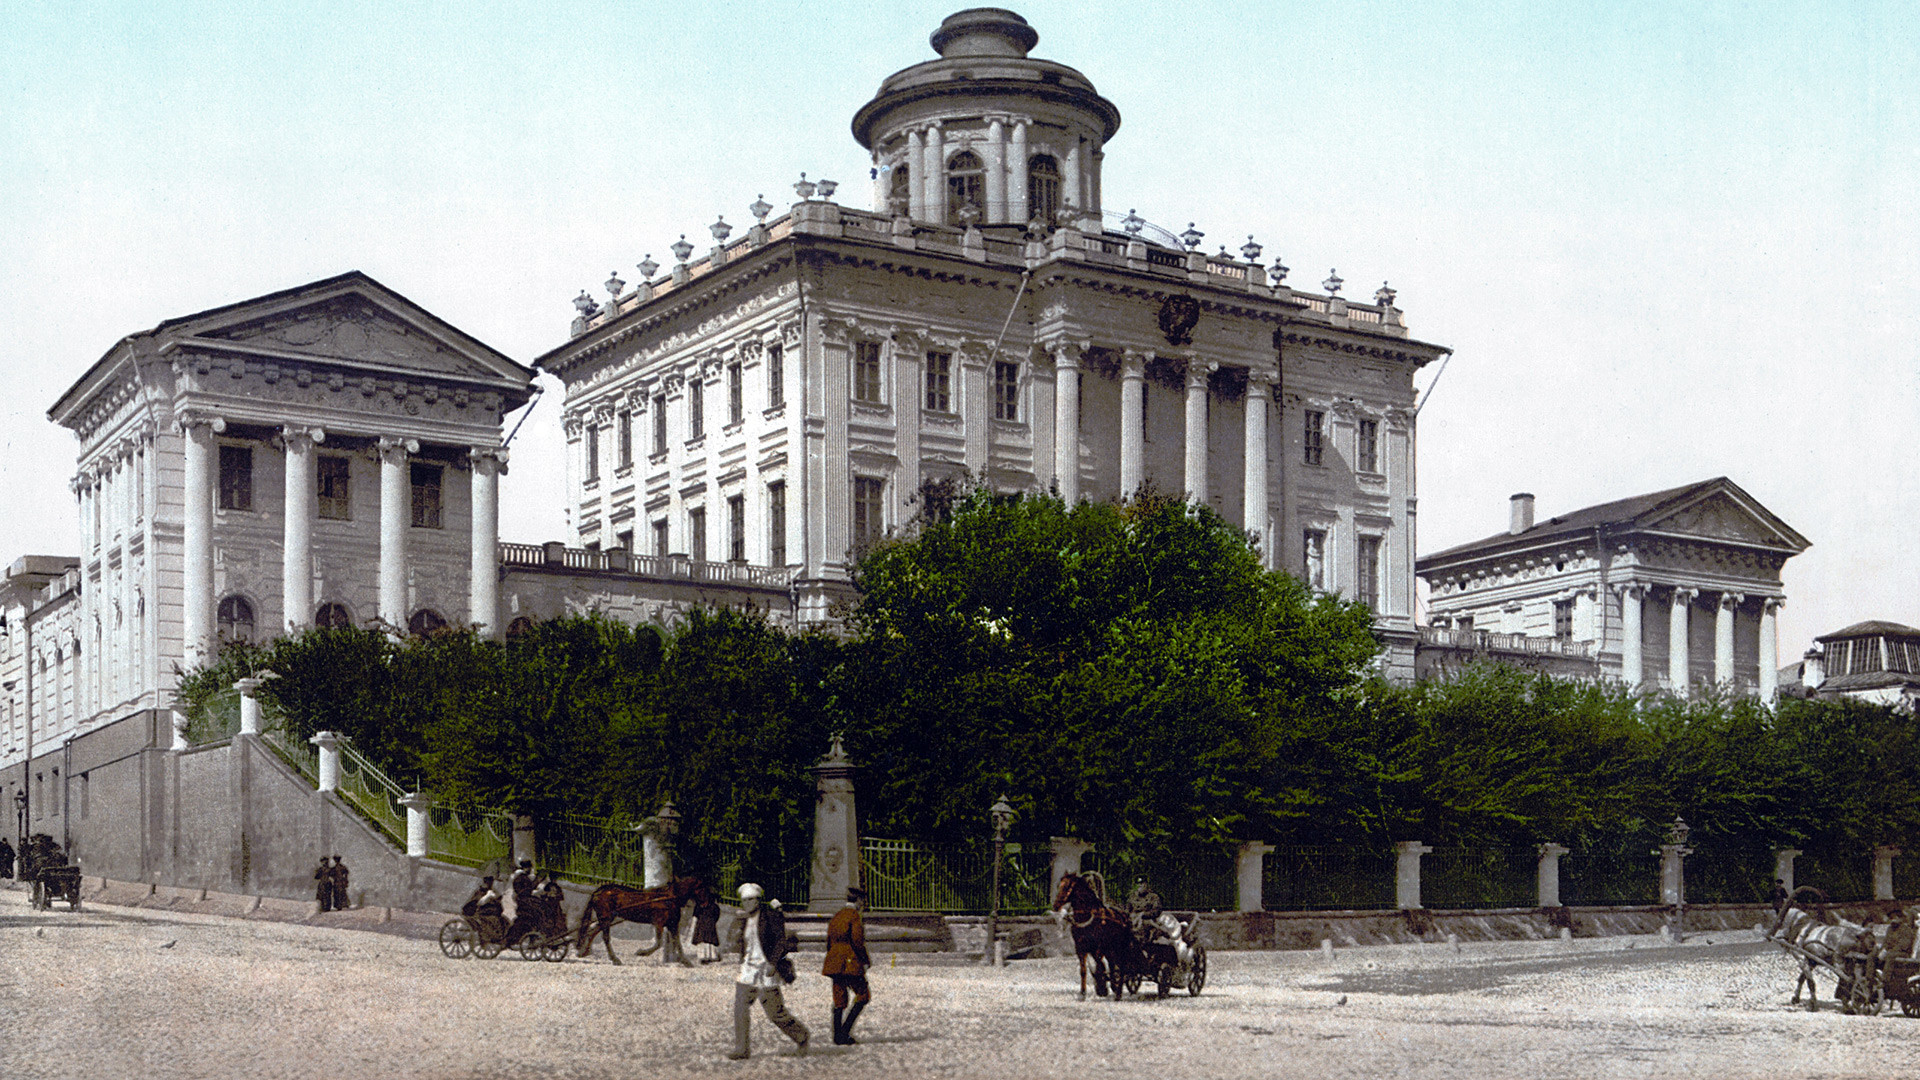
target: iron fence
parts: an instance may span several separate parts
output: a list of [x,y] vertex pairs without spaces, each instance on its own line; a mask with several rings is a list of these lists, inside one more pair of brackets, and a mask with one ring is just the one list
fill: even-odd
[[1179,910],[1210,911],[1232,911],[1238,907],[1237,862],[1235,855],[1206,851],[1155,855],[1131,850],[1104,852],[1097,849],[1082,857],[1082,869],[1100,873],[1108,886],[1108,903],[1123,907],[1137,880],[1143,879],[1160,898],[1164,907]]
[[[993,846],[988,842],[971,845],[945,845],[869,837],[862,839],[862,872],[873,909],[982,914],[992,906]],[[1000,877],[1000,911],[1012,913],[1038,912],[1048,907],[1050,852],[1027,850],[1021,843],[1007,842]]]
[[541,861],[545,868],[577,881],[598,883],[615,882],[638,885],[645,880],[643,837],[631,824],[615,820],[562,814],[545,816],[539,823]]
[[1562,904],[1568,906],[1610,906],[1658,904],[1660,900],[1660,856],[1651,853],[1641,854],[1590,852],[1574,852],[1560,859],[1560,892]]
[[440,861],[476,868],[502,876],[511,862],[513,820],[511,815],[501,811],[435,802],[428,810],[428,856]]
[[1343,847],[1315,847],[1293,846],[1276,848],[1265,857],[1262,890],[1263,908],[1282,911],[1391,909],[1395,907],[1395,854],[1390,850],[1355,846]]
[[340,774],[337,794],[366,820],[381,830],[404,851],[407,841],[407,812],[400,800],[408,793],[369,760],[349,746],[343,744],[340,748]]
[[1807,849],[1794,861],[1795,886],[1815,886],[1824,891],[1831,902],[1857,902],[1872,899],[1872,854],[1865,850],[1843,852],[1821,849]]
[[1524,849],[1437,848],[1422,856],[1420,889],[1422,905],[1430,908],[1456,909],[1531,907],[1538,903],[1538,850],[1532,847]]

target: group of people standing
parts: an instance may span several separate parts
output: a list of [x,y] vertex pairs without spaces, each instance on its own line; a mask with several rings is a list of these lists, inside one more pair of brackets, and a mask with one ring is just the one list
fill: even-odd
[[[759,885],[745,882],[738,890],[742,916],[734,922],[729,934],[729,950],[742,958],[735,982],[733,1013],[735,1034],[734,1047],[727,1057],[737,1060],[750,1057],[750,1008],[758,999],[768,1019],[797,1046],[796,1053],[805,1054],[811,1037],[808,1028],[790,1013],[784,1005],[783,988],[797,979],[789,955],[794,949],[777,899],[767,899]],[[863,888],[849,888],[846,902],[827,924],[827,951],[821,973],[832,980],[832,1038],[835,1045],[856,1045],[852,1029],[871,997],[866,975],[871,963],[865,940],[862,912],[867,897]]]
[[352,906],[349,895],[349,870],[344,864],[341,856],[336,854],[331,857],[331,864],[326,856],[322,856],[313,874],[316,885],[316,900],[321,913],[348,909]]

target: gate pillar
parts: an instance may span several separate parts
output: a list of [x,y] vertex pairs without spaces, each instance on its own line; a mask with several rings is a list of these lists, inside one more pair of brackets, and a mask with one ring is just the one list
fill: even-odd
[[1794,860],[1803,852],[1799,849],[1775,849],[1775,859],[1774,876],[1790,896],[1795,889]]
[[534,821],[530,815],[515,815],[512,834],[512,860],[516,867],[521,860],[536,860]]
[[1237,910],[1243,912],[1263,910],[1264,856],[1275,849],[1270,845],[1257,841],[1248,841],[1240,846],[1236,863],[1237,891]]
[[240,693],[239,710],[239,735],[259,736],[260,732],[260,704],[256,692],[265,680],[257,677],[249,677],[238,680],[233,686]]
[[317,790],[323,792],[337,792],[340,778],[340,746],[347,738],[328,731],[320,731],[308,740],[318,749],[318,769]]
[[1561,907],[1559,865],[1560,858],[1570,852],[1567,847],[1552,843],[1542,843],[1538,849],[1537,890],[1537,903],[1540,908],[1556,908]]
[[1401,909],[1421,909],[1420,862],[1422,854],[1431,853],[1434,849],[1417,840],[1397,842],[1395,846],[1397,856],[1396,873],[1396,906]]
[[1895,899],[1892,860],[1902,852],[1900,848],[1888,845],[1880,845],[1873,849],[1872,877],[1873,885],[1873,896],[1876,901]]
[[852,778],[856,768],[846,754],[839,735],[833,735],[828,752],[816,766],[817,779],[815,832],[808,911],[833,913],[844,905],[849,887],[861,884],[861,851],[855,806],[855,792]]
[[429,809],[432,801],[425,793],[417,791],[403,797],[400,801],[407,811],[407,856],[414,858],[425,858],[429,853]]
[[1060,880],[1068,873],[1080,873],[1083,856],[1094,847],[1077,838],[1065,837],[1051,837],[1051,857],[1047,900],[1050,905],[1058,892]]

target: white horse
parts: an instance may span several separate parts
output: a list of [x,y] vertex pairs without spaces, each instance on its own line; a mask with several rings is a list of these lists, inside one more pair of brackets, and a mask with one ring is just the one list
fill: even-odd
[[[1808,910],[1797,901],[1783,911],[1766,937],[1794,947],[1793,955],[1799,960],[1800,970],[1790,1004],[1799,1004],[1802,986],[1808,991],[1808,1010],[1817,1010],[1817,989],[1813,974],[1816,961],[1829,965],[1837,972],[1845,972],[1844,955],[1855,949],[1862,935],[1871,933],[1867,928],[1827,913],[1823,899],[1816,905],[1818,914]],[[1835,999],[1845,998],[1846,975],[1837,976]]]

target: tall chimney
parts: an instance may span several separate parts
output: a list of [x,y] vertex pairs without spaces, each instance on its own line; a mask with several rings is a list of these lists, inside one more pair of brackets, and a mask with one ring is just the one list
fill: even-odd
[[1509,531],[1510,535],[1519,535],[1532,527],[1534,522],[1534,495],[1527,493],[1518,493],[1510,497],[1510,520]]
[[1826,675],[1823,651],[1816,647],[1810,649],[1804,654],[1801,673],[1801,682],[1804,688],[1810,691],[1818,689],[1826,680]]

